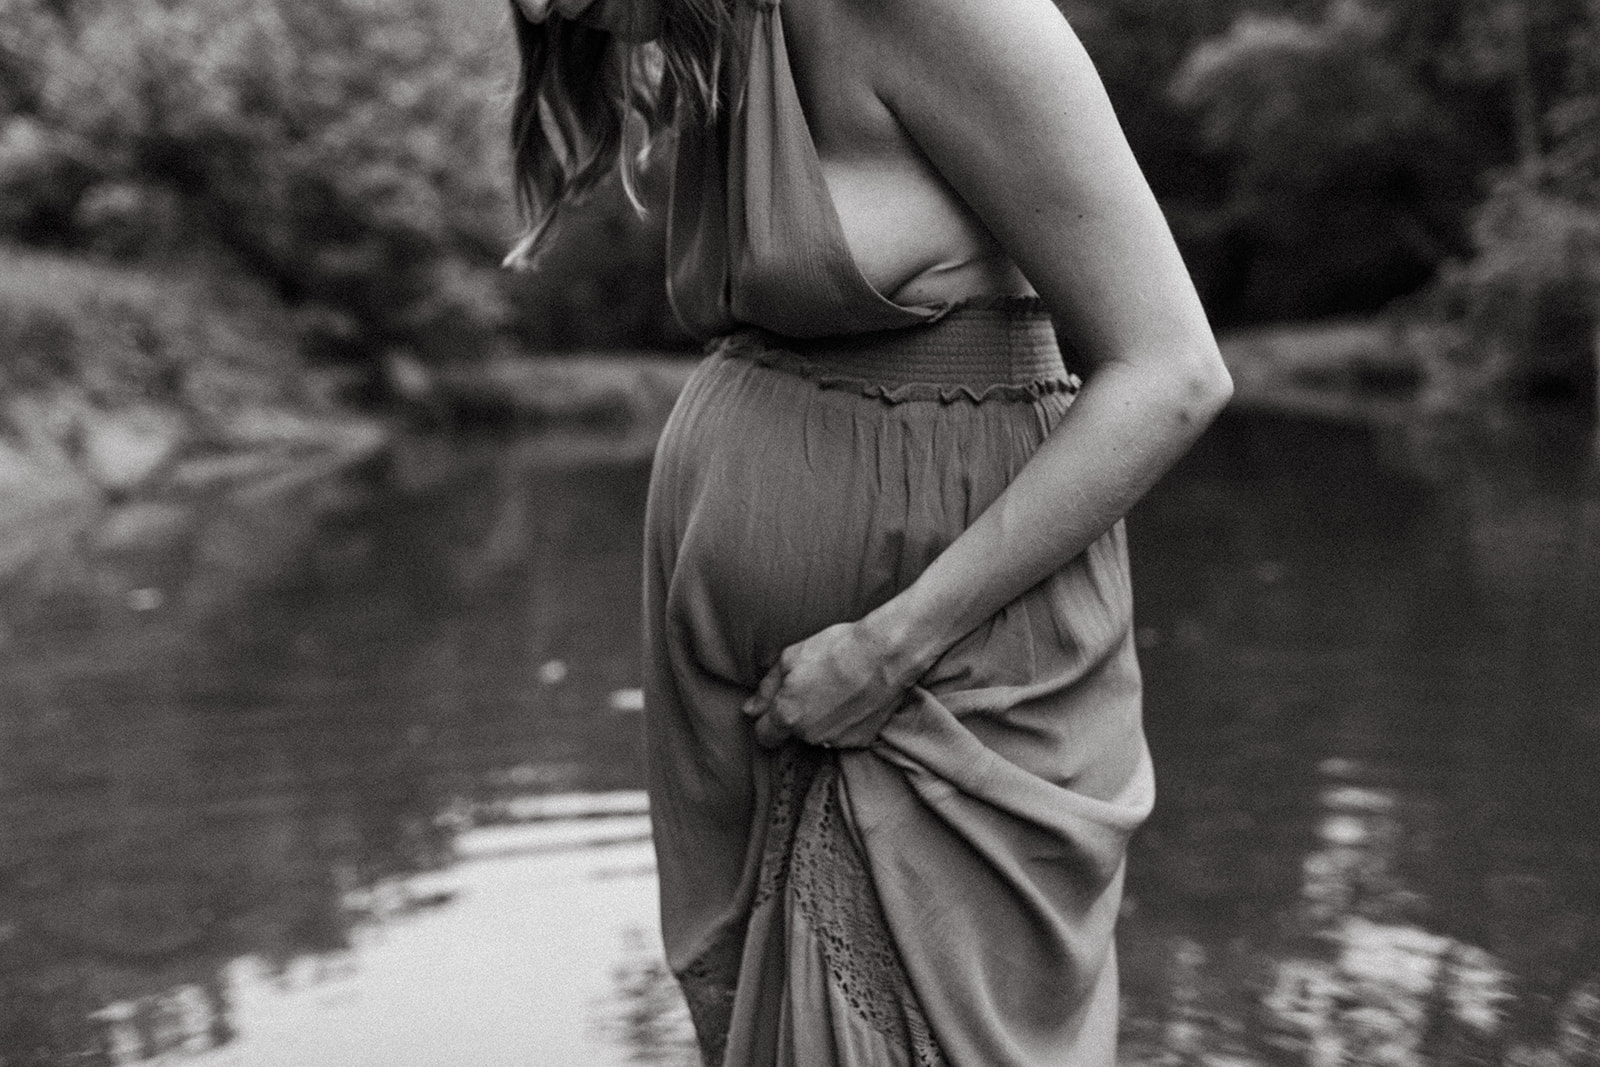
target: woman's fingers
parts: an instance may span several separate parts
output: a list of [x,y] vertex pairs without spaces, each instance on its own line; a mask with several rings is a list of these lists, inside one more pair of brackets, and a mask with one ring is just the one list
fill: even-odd
[[881,727],[903,698],[903,691],[885,680],[852,626],[841,623],[783,649],[776,664],[764,676],[740,710],[752,720],[756,742],[770,748],[791,740],[828,747],[863,747],[872,743]]
[[785,678],[795,661],[794,646],[789,646],[780,656],[779,662],[773,666],[761,680],[754,694],[743,703],[742,712],[753,720],[756,742],[766,748],[774,748],[794,736],[793,725],[780,716],[778,697],[783,688]]
[[743,714],[757,719],[768,712],[781,686],[784,672],[781,663],[772,668],[761,680],[754,694],[746,700],[742,706]]
[[826,722],[809,719],[802,714],[801,707],[794,695],[780,692],[767,706],[766,711],[757,718],[754,724],[756,741],[764,747],[772,748],[791,740],[824,747],[834,747]]

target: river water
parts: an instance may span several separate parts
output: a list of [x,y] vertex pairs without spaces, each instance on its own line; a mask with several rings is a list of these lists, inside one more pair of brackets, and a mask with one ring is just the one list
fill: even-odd
[[[497,442],[401,441],[390,455],[335,477],[287,480],[209,499],[124,505],[8,582],[0,606],[0,1064],[575,1065],[688,1062],[682,1008],[655,958],[652,869],[641,812],[635,617],[646,450],[637,441],[531,438]],[[1355,426],[1230,413],[1130,518],[1150,738],[1162,787],[1157,811],[1134,845],[1121,941],[1127,1063],[1600,1064],[1600,495],[1585,429],[1555,418],[1477,428]]]

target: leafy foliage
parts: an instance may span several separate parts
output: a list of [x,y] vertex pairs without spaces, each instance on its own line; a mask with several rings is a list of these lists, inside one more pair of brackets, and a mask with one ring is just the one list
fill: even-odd
[[[293,311],[295,329],[315,354],[362,361],[399,349],[426,361],[449,360],[509,342],[523,348],[681,345],[662,292],[662,211],[640,220],[613,188],[571,215],[537,271],[514,276],[496,267],[516,230],[503,140],[511,42],[464,34],[456,0],[0,0],[0,238],[137,261],[201,261],[252,274]],[[1375,310],[1447,273],[1437,304],[1459,319],[1471,293],[1558,275],[1583,239],[1600,171],[1599,7],[1590,0],[1062,0],[1094,57],[1220,326]],[[473,0],[483,20],[502,0]]]
[[1200,144],[1228,161],[1228,196],[1221,211],[1228,229],[1252,254],[1252,263],[1235,292],[1248,317],[1269,315],[1285,304],[1320,312],[1352,310],[1372,298],[1374,288],[1400,292],[1423,281],[1450,246],[1449,224],[1432,213],[1445,196],[1430,167],[1440,148],[1427,98],[1403,64],[1383,47],[1389,21],[1380,12],[1350,0],[1340,0],[1314,23],[1283,15],[1244,14],[1223,34],[1200,43],[1186,58],[1171,86],[1175,98],[1198,114]]
[[140,259],[177,257],[216,251],[263,281],[296,311],[303,336],[322,354],[352,357],[404,346],[437,358],[478,350],[512,317],[510,298],[519,288],[495,267],[515,224],[508,205],[497,100],[503,96],[500,57],[450,32],[434,0],[0,0],[0,228],[24,241]]
[[1431,293],[1436,316],[1456,326],[1455,343],[1448,353],[1456,365],[1439,368],[1441,384],[1465,401],[1508,388],[1520,393],[1596,393],[1600,368],[1600,188],[1595,161],[1600,135],[1593,97],[1577,97],[1553,111],[1554,151],[1505,176],[1473,217],[1474,256],[1448,266]]
[[1226,192],[1217,212],[1230,239],[1250,247],[1250,275],[1239,288],[1249,318],[1284,300],[1291,309],[1354,310],[1377,294],[1399,295],[1432,277],[1439,279],[1418,303],[1429,317],[1451,325],[1435,365],[1459,381],[1476,380],[1485,389],[1583,388],[1593,374],[1590,355],[1600,290],[1600,216],[1596,216],[1600,149],[1599,6],[1580,0],[1480,0],[1448,5],[1426,0],[1334,0],[1316,17],[1244,12],[1227,29],[1193,47],[1172,82],[1173,98],[1198,117],[1200,143],[1226,161]]

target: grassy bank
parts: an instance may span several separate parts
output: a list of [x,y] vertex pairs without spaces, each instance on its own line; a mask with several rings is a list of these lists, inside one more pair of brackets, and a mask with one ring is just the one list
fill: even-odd
[[1219,339],[1222,353],[1235,382],[1234,406],[1327,418],[1362,421],[1395,418],[1415,406],[1428,388],[1428,370],[1394,327],[1382,321],[1362,320],[1314,324],[1292,324],[1233,332]]
[[[465,362],[431,366],[399,353],[382,364],[389,404],[380,417],[339,404],[337,378],[309,367],[298,353],[296,324],[280,301],[238,272],[203,268],[139,269],[0,247],[0,514],[0,575],[124,501],[191,501],[232,485],[276,477],[302,478],[376,452],[398,422],[457,432],[516,433],[556,429],[635,441],[645,455],[697,361],[692,354],[582,352],[525,356],[506,351]],[[1254,329],[1224,337],[1223,354],[1237,381],[1236,405],[1338,420],[1397,421],[1429,406],[1439,373],[1409,330],[1383,319]]]
[[[414,401],[463,429],[539,428],[557,425],[602,429],[659,427],[698,359],[694,356],[635,353],[572,353],[525,359],[509,357],[427,373],[417,369],[412,375]],[[1429,369],[1400,331],[1380,319],[1275,326],[1231,333],[1221,338],[1222,353],[1236,381],[1236,406],[1339,419],[1369,420],[1395,417],[1419,404],[1430,388]]]
[[376,421],[339,408],[332,400],[330,381],[308,372],[298,356],[288,315],[273,298],[237,275],[200,269],[138,270],[14,249],[0,249],[0,475],[0,575],[31,555],[40,543],[87,524],[107,507],[126,500],[199,496],[221,484],[265,476],[317,457],[355,457],[381,447],[385,432]]

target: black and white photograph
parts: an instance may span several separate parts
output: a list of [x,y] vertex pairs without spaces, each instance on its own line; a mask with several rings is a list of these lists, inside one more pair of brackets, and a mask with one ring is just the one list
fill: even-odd
[[1600,0],[0,0],[0,1067],[1600,1067]]

